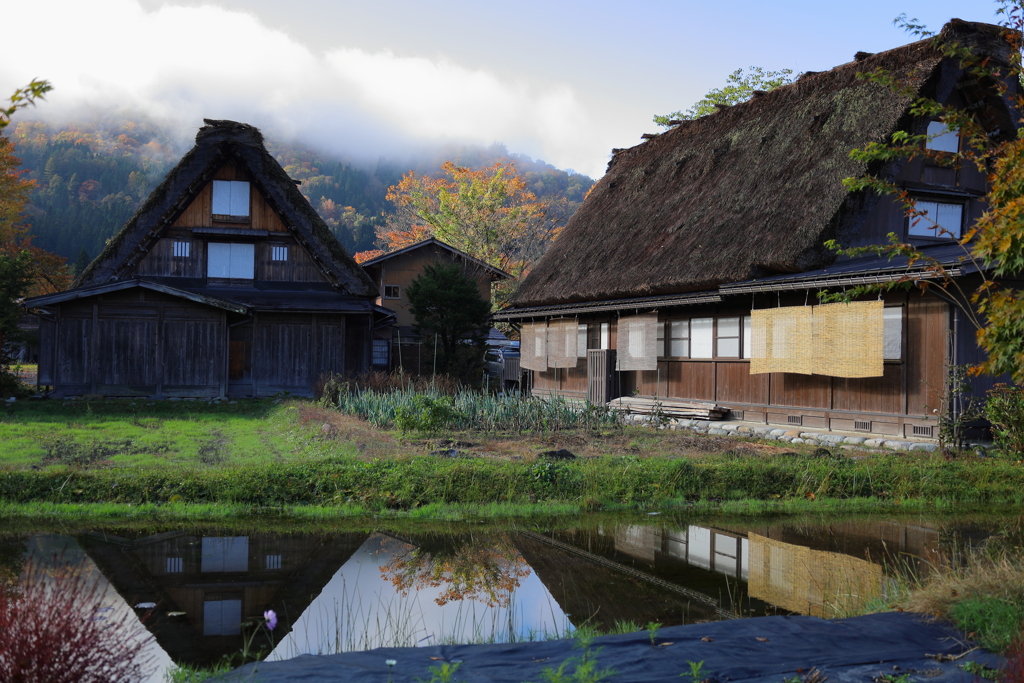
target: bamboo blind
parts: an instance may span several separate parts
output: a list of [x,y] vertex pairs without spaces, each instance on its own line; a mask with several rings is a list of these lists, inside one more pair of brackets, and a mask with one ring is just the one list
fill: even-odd
[[617,352],[617,370],[623,371],[644,370],[656,370],[658,354],[657,349],[657,330],[658,316],[656,312],[624,317],[619,318]]
[[770,539],[749,532],[748,585],[749,595],[790,611],[821,617],[832,618],[863,606],[867,601],[881,595],[883,588],[883,572],[881,566],[852,556],[834,552],[815,550]]
[[812,306],[752,310],[751,316],[751,351],[750,374],[760,374],[774,372],[785,372],[805,374],[812,374],[814,361],[812,332],[813,328]]
[[547,366],[554,368],[575,368],[578,361],[578,345],[577,322],[575,318],[564,318],[550,321],[547,330],[548,334],[547,341]]
[[543,371],[547,369],[547,326],[545,322],[538,323],[524,323],[521,329],[521,343],[520,347],[521,355],[520,363],[521,368],[538,371]]
[[754,310],[751,314],[751,374],[784,372],[842,377],[875,377],[883,375],[883,352],[884,340],[883,301],[870,301]]
[[884,304],[881,300],[820,305],[813,307],[813,330],[815,361],[814,374],[853,378],[860,377],[877,377],[883,375],[884,325],[883,312]]

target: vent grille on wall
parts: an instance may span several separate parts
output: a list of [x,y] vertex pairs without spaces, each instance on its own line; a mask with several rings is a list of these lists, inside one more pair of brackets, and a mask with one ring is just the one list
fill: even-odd
[[854,421],[854,430],[861,431],[870,431],[871,427],[871,423],[868,421]]
[[787,417],[788,424],[798,425],[802,425],[802,416],[793,416],[791,415]]
[[933,426],[923,426],[913,425],[912,428],[912,436],[921,436],[931,438],[933,435]]

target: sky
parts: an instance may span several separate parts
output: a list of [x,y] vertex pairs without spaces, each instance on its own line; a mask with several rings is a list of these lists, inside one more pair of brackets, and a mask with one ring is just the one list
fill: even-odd
[[204,118],[225,118],[253,123],[274,139],[300,142],[359,161],[394,158],[439,144],[504,144],[511,150],[598,178],[603,174],[612,149],[639,144],[641,133],[658,131],[651,116],[687,108],[736,69],[757,66],[770,70],[821,71],[851,60],[857,51],[878,52],[915,39],[892,22],[901,12],[937,31],[951,17],[996,23],[996,3],[986,0],[868,0],[849,2],[735,0],[729,3],[688,0],[522,0],[512,3],[459,0],[364,2],[321,0],[0,0],[0,15],[6,25],[0,62],[0,97],[38,77],[51,81],[55,90],[28,116],[60,121],[111,108],[143,113],[190,139]]

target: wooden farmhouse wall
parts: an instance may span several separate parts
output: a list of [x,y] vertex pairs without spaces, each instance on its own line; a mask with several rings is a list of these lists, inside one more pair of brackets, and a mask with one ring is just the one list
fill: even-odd
[[[951,311],[949,305],[935,297],[901,294],[886,295],[886,305],[903,308],[902,357],[898,360],[886,360],[882,377],[856,379],[788,373],[750,374],[748,358],[659,359],[657,370],[616,372],[617,394],[715,402],[731,409],[735,418],[764,423],[845,430],[860,430],[891,435],[913,435],[913,428],[932,428],[936,423],[932,411],[939,407],[951,342]],[[586,358],[581,358],[575,367],[534,372],[534,394],[554,393],[577,398],[587,398],[588,383]],[[749,298],[747,307],[704,306],[660,312],[660,320],[696,317],[749,316]],[[611,330],[609,348],[617,348],[616,317],[593,317],[589,319],[580,318],[580,323],[609,323]],[[783,305],[802,305],[806,299],[803,293],[770,297]],[[973,345],[973,334],[965,339],[961,333],[958,341],[962,346]]]

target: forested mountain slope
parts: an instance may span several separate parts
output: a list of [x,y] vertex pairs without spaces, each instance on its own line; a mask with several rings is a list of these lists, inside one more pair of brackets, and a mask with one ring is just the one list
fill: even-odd
[[[29,178],[35,181],[27,215],[38,246],[68,258],[71,263],[85,261],[100,252],[106,240],[120,228],[190,145],[192,141],[139,117],[112,114],[60,125],[22,120],[7,130]],[[381,158],[376,164],[357,163],[338,156],[279,141],[268,135],[267,147],[292,177],[302,181],[300,188],[350,253],[374,248],[375,230],[394,208],[384,199],[388,187],[400,181],[403,173],[413,170],[420,174],[435,174],[445,160],[476,169],[500,161],[514,163],[538,198],[567,198],[570,216],[594,181],[583,175],[564,171],[522,155],[510,154],[503,145],[444,147],[403,160]]]

